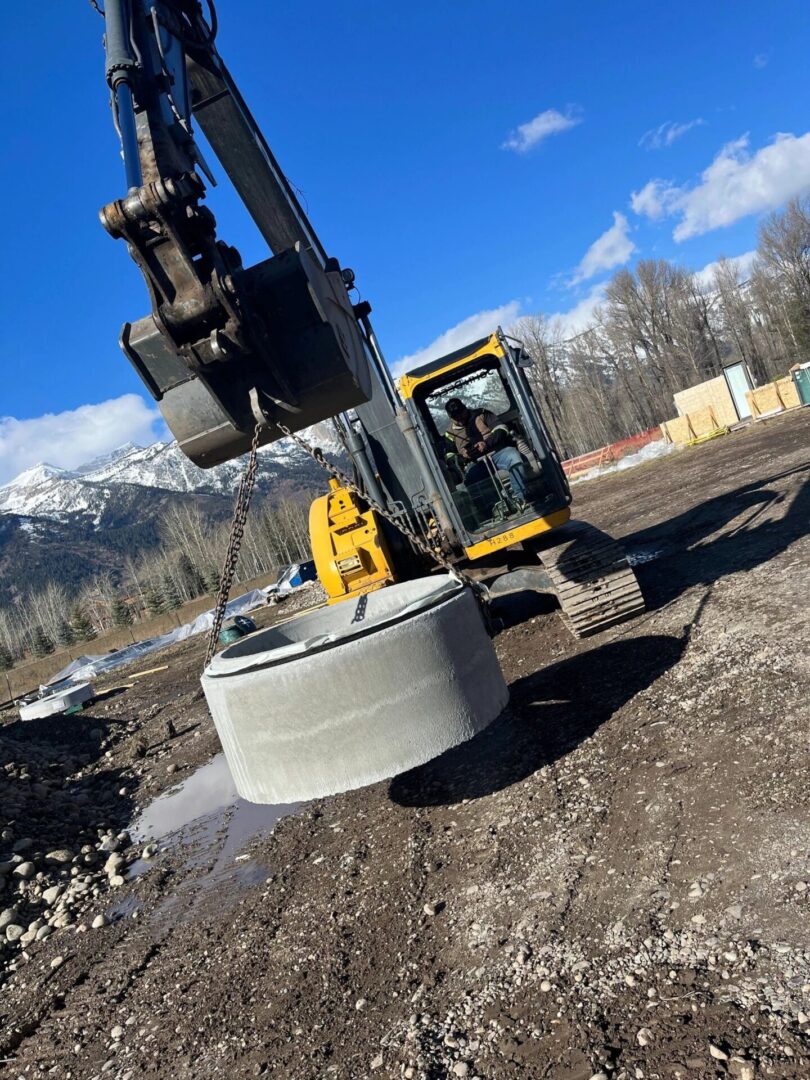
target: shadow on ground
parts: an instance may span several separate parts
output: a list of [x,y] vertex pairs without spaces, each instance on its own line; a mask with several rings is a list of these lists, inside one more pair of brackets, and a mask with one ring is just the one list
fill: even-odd
[[[726,575],[752,569],[778,556],[795,541],[810,532],[810,479],[805,479],[800,486],[781,490],[770,485],[792,477],[798,479],[810,469],[809,464],[769,477],[700,503],[686,512],[653,527],[625,537],[622,542],[626,550],[661,550],[657,560],[635,567],[649,609],[662,608],[694,585],[710,585]],[[777,518],[764,515],[784,502],[789,503],[785,512]]]
[[388,789],[392,801],[404,806],[423,806],[451,804],[488,795],[520,781],[573,750],[636,694],[651,684],[680,659],[687,641],[686,633],[681,637],[658,635],[633,640],[608,643],[544,668],[511,684],[511,707],[484,732],[432,761],[395,778]]
[[559,605],[553,593],[545,593],[526,590],[502,596],[497,596],[488,604],[494,630],[500,631],[527,621],[532,618],[542,614],[548,614],[558,609]]

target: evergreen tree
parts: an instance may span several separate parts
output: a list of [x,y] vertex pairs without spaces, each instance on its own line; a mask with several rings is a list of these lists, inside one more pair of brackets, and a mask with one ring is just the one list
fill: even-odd
[[65,619],[61,619],[56,630],[56,642],[61,647],[67,647],[73,644],[76,639],[75,633],[69,622]]
[[77,607],[73,612],[70,619],[70,625],[77,641],[90,641],[96,638],[97,634],[95,628],[87,615],[82,609]]
[[178,568],[184,582],[188,595],[193,598],[200,595],[204,590],[204,584],[202,576],[186,552],[182,552],[178,558]]
[[167,574],[163,577],[162,600],[161,610],[165,612],[175,610],[181,606],[181,599],[177,587],[171,575]]
[[11,655],[4,646],[0,643],[0,671],[7,671],[11,669],[13,665],[13,661]]
[[153,615],[160,613],[163,609],[163,600],[162,589],[151,581],[146,587],[144,591],[144,600],[148,613]]
[[125,601],[120,597],[115,597],[111,606],[111,615],[113,623],[116,627],[122,627],[131,626],[133,622],[133,614],[131,609]]
[[220,573],[212,564],[208,564],[204,572],[204,583],[207,594],[215,594],[218,592],[220,581]]
[[32,652],[35,657],[40,658],[50,654],[54,651],[54,644],[40,625],[35,630],[32,637]]

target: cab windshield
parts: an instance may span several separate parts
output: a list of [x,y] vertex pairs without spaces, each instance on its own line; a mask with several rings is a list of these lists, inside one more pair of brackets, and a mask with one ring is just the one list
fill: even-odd
[[[498,359],[493,356],[476,367],[428,388],[419,404],[432,435],[439,466],[464,527],[470,533],[501,532],[504,524],[530,520],[547,511],[554,496],[543,475],[543,470],[521,421],[520,412],[501,371]],[[445,405],[453,399],[460,399],[465,410],[461,417],[450,418]]]

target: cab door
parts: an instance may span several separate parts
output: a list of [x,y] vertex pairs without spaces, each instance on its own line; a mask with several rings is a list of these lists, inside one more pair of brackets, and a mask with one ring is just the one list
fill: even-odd
[[567,504],[571,499],[570,488],[561,461],[558,449],[544,421],[524,369],[533,363],[525,352],[518,353],[510,345],[500,329],[498,335],[503,351],[502,374],[510,389],[518,406],[526,435],[531,442],[546,476],[546,481],[561,494]]

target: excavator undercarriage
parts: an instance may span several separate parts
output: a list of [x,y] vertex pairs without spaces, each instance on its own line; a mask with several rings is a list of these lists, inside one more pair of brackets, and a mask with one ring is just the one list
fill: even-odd
[[565,623],[577,637],[586,637],[636,617],[645,610],[645,603],[636,577],[620,545],[605,533],[584,522],[573,522],[552,536],[554,543],[538,550],[537,554],[551,582],[552,589],[559,602]]

